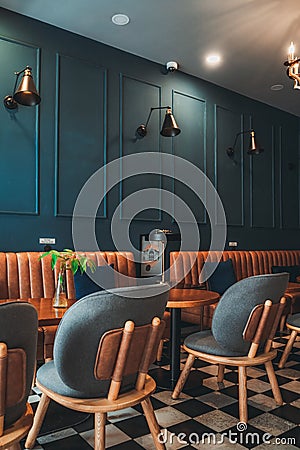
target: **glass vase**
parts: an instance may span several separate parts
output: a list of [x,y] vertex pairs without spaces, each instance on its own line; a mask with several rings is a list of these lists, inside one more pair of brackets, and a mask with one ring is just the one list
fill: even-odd
[[53,299],[53,307],[56,308],[65,308],[69,305],[67,305],[66,284],[66,269],[64,268],[60,268],[59,275],[58,273],[57,283],[54,296]]

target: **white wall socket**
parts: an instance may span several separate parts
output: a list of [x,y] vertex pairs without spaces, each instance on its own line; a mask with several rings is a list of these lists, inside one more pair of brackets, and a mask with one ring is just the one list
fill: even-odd
[[56,243],[56,239],[54,238],[39,238],[39,244],[54,244]]
[[238,242],[234,241],[229,241],[228,246],[231,247],[237,247],[238,246]]

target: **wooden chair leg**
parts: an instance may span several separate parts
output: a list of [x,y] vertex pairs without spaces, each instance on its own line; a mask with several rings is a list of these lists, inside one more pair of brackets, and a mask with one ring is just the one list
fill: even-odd
[[178,380],[174,390],[172,394],[172,399],[177,399],[179,396],[184,386],[188,376],[194,363],[195,357],[194,355],[189,354],[184,367]]
[[285,325],[286,323],[287,315],[282,315],[280,319],[279,326],[279,331],[282,332],[284,331]]
[[219,364],[218,367],[217,381],[218,383],[222,383],[224,379],[224,374],[225,366],[221,364]]
[[32,389],[35,385],[36,378],[37,366],[37,361],[35,361],[35,365],[34,370],[32,382]]
[[277,405],[282,405],[283,401],[281,393],[279,388],[277,379],[275,374],[274,369],[272,362],[273,361],[266,361],[265,366],[270,383],[272,389],[273,395]]
[[239,393],[239,418],[240,422],[247,423],[248,419],[247,402],[247,380],[246,367],[244,366],[239,366],[238,369],[238,379],[239,387],[238,385]]
[[50,402],[50,398],[45,394],[43,393],[39,402],[38,407],[34,416],[33,424],[28,434],[25,444],[25,449],[32,449],[34,446],[36,439],[41,427]]
[[144,400],[141,403],[150,431],[152,435],[156,450],[165,450],[166,448],[164,444],[160,442],[159,441],[159,435],[161,432],[160,428],[155,415],[154,412],[151,402],[150,398],[149,397]]
[[162,358],[163,347],[164,341],[165,340],[161,339],[158,347],[156,359],[157,362],[160,362]]
[[292,330],[290,337],[287,343],[281,358],[278,365],[279,369],[284,368],[285,364],[290,352],[291,352],[293,345],[296,339],[298,333],[296,330]]
[[95,413],[94,422],[95,422],[94,427],[94,434],[95,432],[94,439],[94,450],[105,450],[105,427],[106,423],[107,415],[106,413]]

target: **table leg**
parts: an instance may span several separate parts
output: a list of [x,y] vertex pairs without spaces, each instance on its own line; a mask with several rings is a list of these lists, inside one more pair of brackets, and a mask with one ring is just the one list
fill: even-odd
[[171,389],[174,388],[179,376],[180,372],[180,355],[181,333],[181,308],[172,308],[171,311],[171,359],[170,363],[171,377]]
[[199,325],[200,327],[200,331],[204,330],[203,329],[203,320],[204,308],[201,304],[200,306],[200,321]]

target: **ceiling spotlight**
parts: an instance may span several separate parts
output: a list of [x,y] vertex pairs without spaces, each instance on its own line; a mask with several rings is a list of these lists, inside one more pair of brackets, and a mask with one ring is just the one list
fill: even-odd
[[274,91],[279,91],[283,89],[283,85],[281,84],[275,84],[271,86],[270,89]]
[[221,62],[221,58],[220,55],[216,54],[211,54],[206,57],[206,62],[211,65],[215,65],[220,63]]
[[124,14],[114,14],[111,19],[114,24],[119,26],[123,26],[128,24],[130,20],[128,16]]

